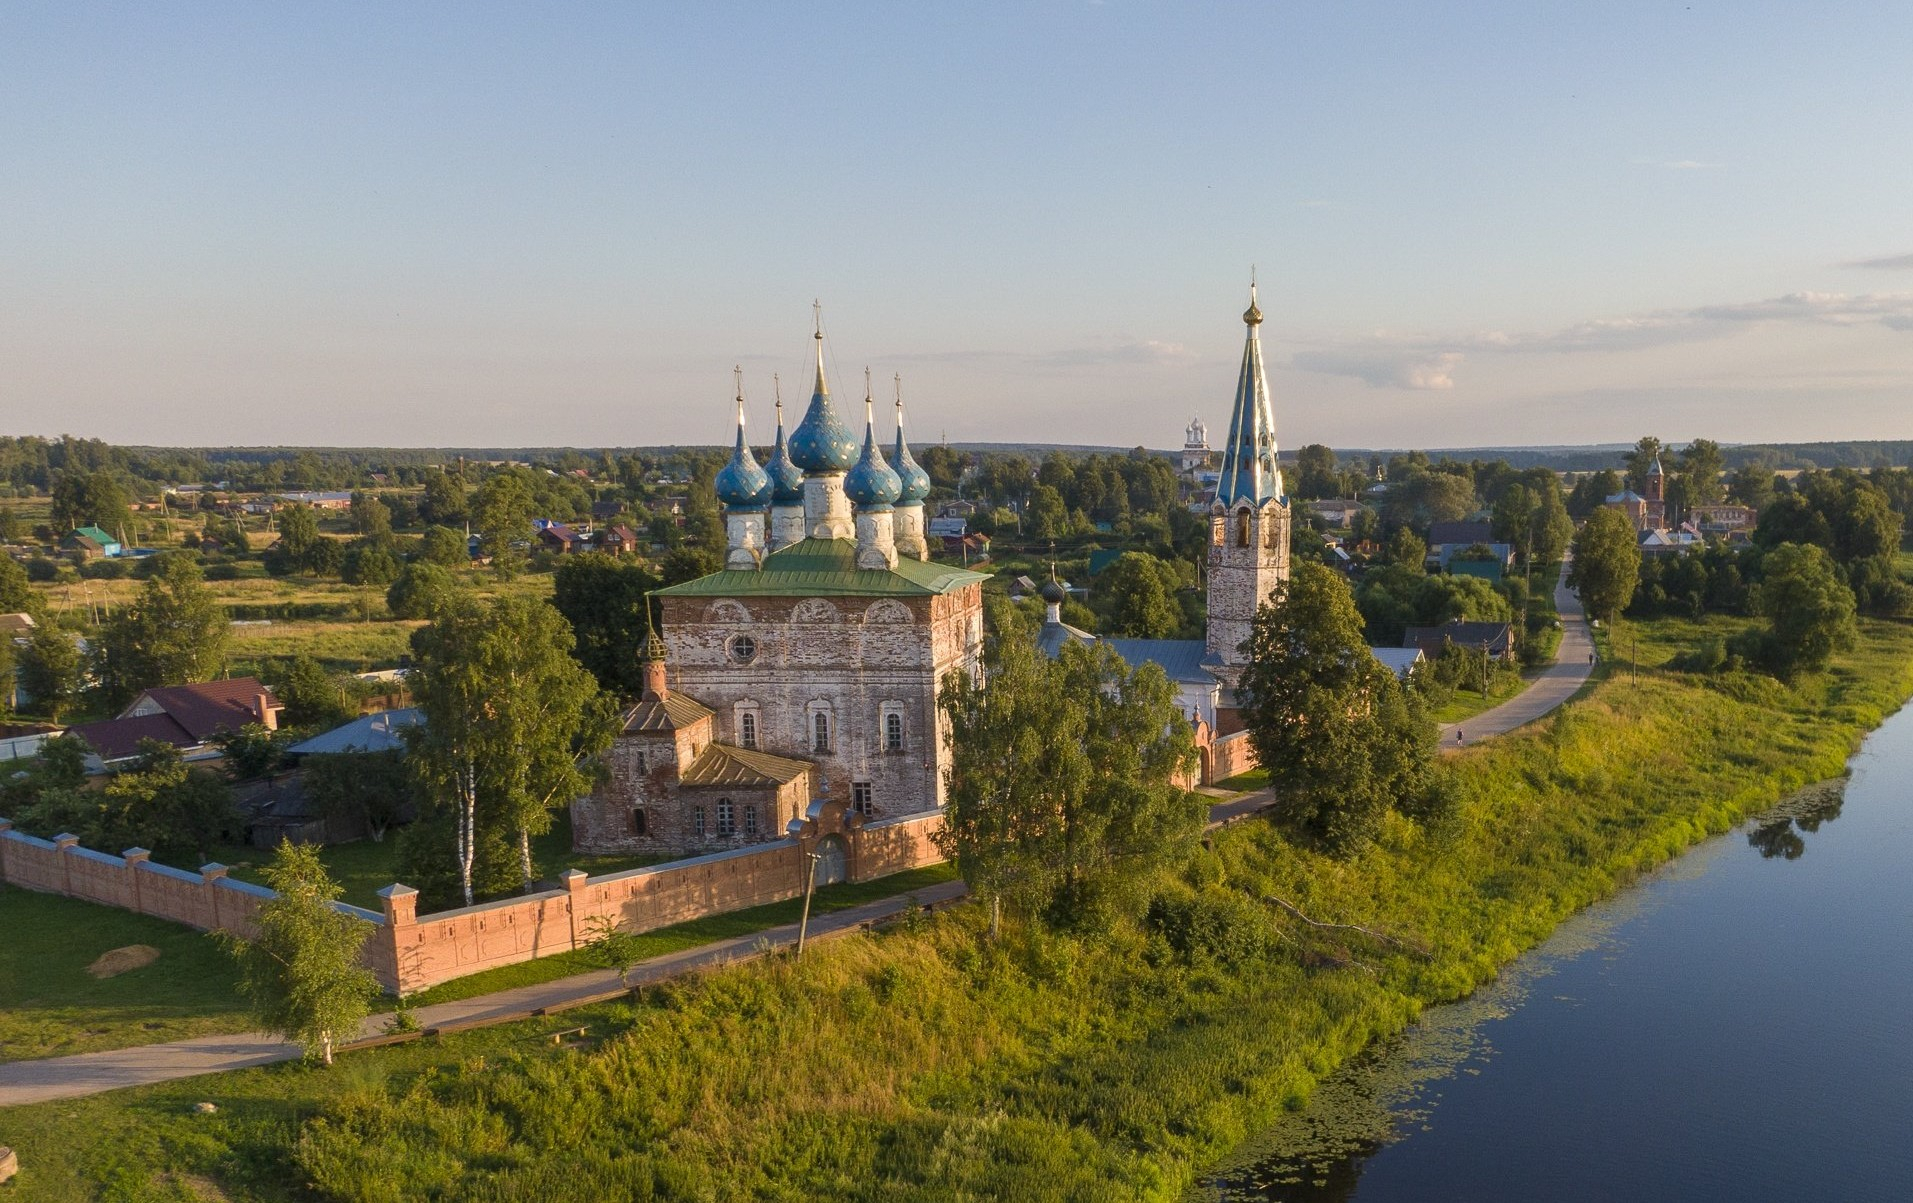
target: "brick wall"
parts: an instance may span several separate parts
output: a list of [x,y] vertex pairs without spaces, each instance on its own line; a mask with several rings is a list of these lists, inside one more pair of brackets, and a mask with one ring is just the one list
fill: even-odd
[[[932,812],[864,825],[839,802],[815,804],[801,834],[777,841],[595,878],[572,870],[561,889],[423,916],[416,915],[417,891],[399,884],[382,890],[383,914],[341,907],[375,925],[360,956],[387,990],[407,993],[472,973],[570,950],[590,940],[597,920],[606,919],[635,934],[701,917],[798,897],[803,891],[808,851],[830,834],[845,840],[849,880],[866,881],[942,860],[931,838],[942,825],[941,813]],[[0,818],[0,881],[35,891],[72,896],[209,930],[254,935],[258,908],[275,895],[266,888],[232,880],[218,864],[190,872],[151,863],[143,849],[116,856],[81,848],[71,835],[48,841],[21,834]]]

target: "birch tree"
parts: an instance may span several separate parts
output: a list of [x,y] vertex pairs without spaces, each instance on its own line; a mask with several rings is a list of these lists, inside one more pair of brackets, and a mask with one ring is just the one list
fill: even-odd
[[406,733],[421,798],[450,813],[459,886],[466,905],[473,903],[473,864],[482,840],[510,832],[517,840],[522,880],[528,888],[537,878],[530,839],[550,829],[554,811],[590,789],[591,779],[584,762],[608,745],[615,729],[612,707],[599,694],[595,679],[571,657],[572,634],[561,616],[544,602],[505,598],[488,604],[463,598],[412,637],[416,663],[410,682],[426,722]]

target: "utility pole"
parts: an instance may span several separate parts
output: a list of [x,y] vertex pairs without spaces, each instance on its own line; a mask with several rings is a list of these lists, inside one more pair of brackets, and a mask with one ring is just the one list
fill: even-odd
[[795,958],[801,958],[807,936],[807,929],[817,865],[822,858],[819,852],[806,850],[804,854],[807,861],[807,871],[799,930],[795,953]]

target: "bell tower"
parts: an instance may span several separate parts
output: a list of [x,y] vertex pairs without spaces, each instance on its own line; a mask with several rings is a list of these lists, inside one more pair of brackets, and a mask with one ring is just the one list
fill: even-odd
[[1226,442],[1221,451],[1220,475],[1211,509],[1211,534],[1207,557],[1208,586],[1207,651],[1205,662],[1231,687],[1248,661],[1246,646],[1255,612],[1290,575],[1290,509],[1278,463],[1272,408],[1259,340],[1261,317],[1252,281],[1251,304],[1242,317],[1247,328],[1245,348]]

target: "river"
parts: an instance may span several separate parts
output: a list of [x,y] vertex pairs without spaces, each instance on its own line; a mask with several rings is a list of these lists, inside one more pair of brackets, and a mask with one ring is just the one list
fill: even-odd
[[1299,1203],[1465,1200],[1913,1200],[1913,706],[1890,718],[1852,759],[1847,787],[1805,792],[1779,811],[1706,843],[1611,900],[1577,916],[1469,1000],[1430,1009],[1411,1031],[1380,1046],[1322,1085],[1312,1101],[1202,1186],[1198,1198]]

